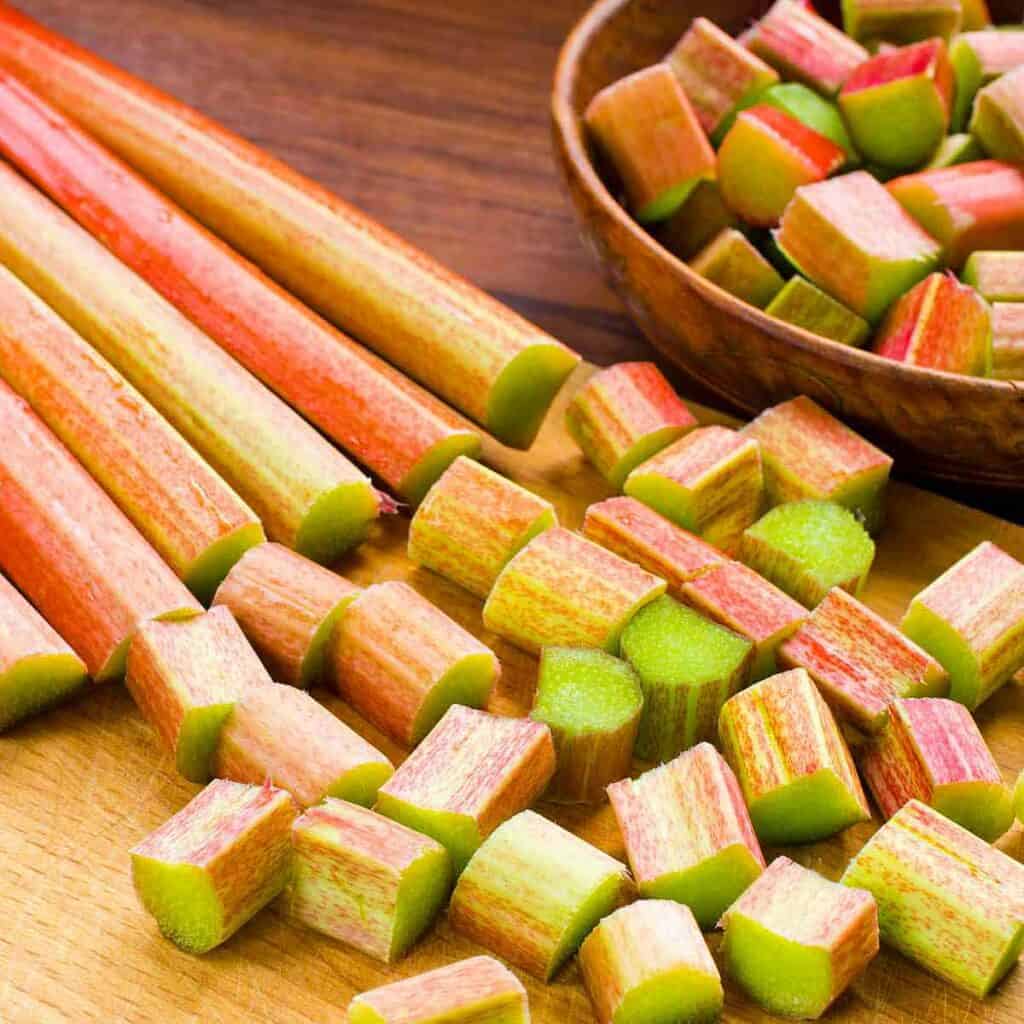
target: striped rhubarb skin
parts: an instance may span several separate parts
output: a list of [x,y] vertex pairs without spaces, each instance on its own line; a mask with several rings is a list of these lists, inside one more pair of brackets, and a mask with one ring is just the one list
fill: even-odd
[[1008,251],[974,252],[964,265],[963,280],[974,288],[985,299],[994,304],[1024,304],[1024,252]]
[[668,593],[682,601],[684,585],[728,560],[726,556],[713,546],[675,524],[635,498],[624,496],[611,498],[588,507],[582,529],[585,537],[668,582]]
[[993,377],[1005,380],[1024,380],[1024,302],[995,302],[992,308],[993,340]]
[[362,591],[355,584],[281,545],[266,543],[251,549],[234,566],[216,592],[212,604],[230,609],[245,635],[276,681],[305,689],[322,679],[329,642],[344,610]]
[[902,45],[939,37],[947,42],[961,29],[962,13],[961,0],[844,0],[842,6],[844,30],[853,38],[869,44],[876,44],[881,41]]
[[864,732],[877,733],[886,725],[888,708],[897,698],[944,697],[949,690],[949,675],[938,662],[893,626],[846,591],[837,587],[831,590],[795,635],[782,645],[778,660],[784,668],[802,668],[807,671],[836,715]]
[[84,661],[95,681],[103,682],[121,675],[129,642],[141,623],[153,618],[185,618],[202,612],[202,607],[96,483],[20,397],[0,381],[0,493],[0,567]]
[[1024,160],[1024,76],[1019,66],[981,89],[975,97],[969,130],[988,154],[995,158],[1019,164]]
[[459,453],[479,454],[480,436],[442,403],[319,318],[74,125],[10,75],[0,73],[0,151],[101,242],[221,346],[401,497],[416,503],[440,472]]
[[897,700],[891,705],[888,725],[879,736],[864,748],[860,763],[863,778],[883,815],[889,819],[909,800],[918,799],[991,843],[1008,830],[1013,820],[1013,799],[970,711],[955,701],[940,699]]
[[697,425],[697,421],[656,366],[648,362],[629,362],[616,364],[597,373],[578,391],[566,413],[567,428],[588,459],[612,486],[619,490],[630,471],[637,465]]
[[320,560],[329,561],[364,536],[378,513],[379,498],[368,478],[294,412],[114,256],[8,166],[0,164],[0,259],[121,372],[165,417],[258,514],[269,536]]
[[0,64],[86,129],[237,250],[249,257],[290,291],[508,443],[528,447],[553,396],[580,357],[334,195],[192,109],[101,60],[6,6],[0,13]]
[[634,780],[627,779],[608,786],[608,795],[621,832],[630,867],[642,897],[676,900],[689,906],[703,929],[712,929],[723,912],[764,869],[765,862],[735,775],[715,748],[704,742]]
[[1024,943],[1024,866],[919,801],[912,800],[875,834],[853,859],[842,877],[842,883],[871,891],[877,903],[882,941],[934,975],[979,998],[985,996],[1016,963]]
[[823,838],[871,816],[853,761],[836,721],[808,674],[800,668],[773,676],[733,696],[722,709],[718,728],[726,757],[736,774],[760,840],[768,844],[808,841]]
[[10,582],[0,575],[0,732],[24,718],[57,704],[79,690],[87,682],[87,671],[84,663]]
[[0,375],[22,396],[103,487],[179,577],[202,600],[207,601],[233,563],[247,549],[263,540],[263,528],[253,511],[129,383],[26,286],[0,266]]

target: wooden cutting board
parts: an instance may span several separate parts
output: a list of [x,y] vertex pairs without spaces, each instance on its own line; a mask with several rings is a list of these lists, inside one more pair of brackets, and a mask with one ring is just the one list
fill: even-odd
[[[481,951],[439,922],[406,958],[389,969],[325,937],[290,925],[272,908],[260,914],[223,947],[202,958],[186,955],[164,940],[134,900],[129,869],[128,848],[182,807],[198,789],[182,780],[121,686],[109,684],[0,738],[0,1022],[4,1024],[188,1022],[207,1024],[328,1024],[343,1021],[347,1002],[356,992]],[[865,597],[881,614],[896,621],[915,593],[982,539],[992,540],[1024,560],[1024,529],[905,485],[895,484],[889,492],[887,520]],[[982,1004],[931,978],[897,955],[884,951],[826,1018],[834,1023],[1016,1024],[1024,1019],[1024,971],[1013,972],[996,993]],[[520,714],[529,707],[536,675],[536,661],[483,631],[479,602],[462,590],[410,564],[405,556],[407,518],[395,517],[339,568],[360,583],[403,578],[495,648],[503,663],[503,679],[491,707],[502,713]],[[610,494],[562,429],[564,397],[531,453],[511,453],[496,447],[487,454],[495,467],[554,501],[564,524],[577,528],[589,503]],[[1024,765],[1024,691],[1010,684],[984,706],[978,718],[1008,783]],[[547,986],[527,980],[535,1022],[559,1024],[593,1019],[574,963]],[[785,852],[834,879],[876,826],[858,826],[826,842]],[[567,809],[544,805],[540,809],[614,855],[624,854],[609,808]],[[329,706],[397,760],[403,754],[327,693],[318,694]],[[770,1021],[728,984],[726,1021]],[[1024,857],[1023,834],[1017,825],[999,845],[1013,856]],[[706,421],[729,422],[728,418],[697,409]]]

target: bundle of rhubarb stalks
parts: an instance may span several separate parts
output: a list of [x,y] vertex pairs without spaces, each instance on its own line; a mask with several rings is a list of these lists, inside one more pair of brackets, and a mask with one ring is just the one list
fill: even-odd
[[[184,778],[203,788],[188,805],[131,850],[134,888],[165,937],[193,955],[216,949],[271,902],[289,919],[388,965],[401,958],[446,910],[449,926],[487,953],[355,996],[351,1024],[528,1021],[527,991],[511,967],[547,983],[576,955],[598,1020],[618,1024],[712,1021],[724,1006],[719,962],[737,988],[775,1014],[816,1018],[841,996],[885,942],[935,976],[981,998],[1014,966],[1024,943],[1024,868],[990,844],[1010,829],[1016,807],[971,713],[1024,666],[1024,564],[984,542],[914,598],[898,629],[859,601],[882,525],[891,459],[806,397],[774,407],[740,430],[700,423],[652,363],[617,364],[580,382],[567,410],[567,429],[613,495],[590,506],[580,531],[561,524],[553,502],[480,463],[480,427],[507,444],[527,448],[578,357],[338,200],[231,134],[10,10],[0,7],[0,270],[0,726],[8,727],[98,683],[121,679]],[[406,582],[354,583],[328,568],[400,505],[409,506],[408,559],[481,600],[484,630],[539,659],[531,713],[519,718],[488,711],[501,670],[494,651]],[[835,881],[761,848],[821,840],[872,818],[869,791],[884,823]],[[629,866],[531,808],[539,802],[611,806]],[[307,691],[317,684],[336,690],[360,728],[350,727]],[[372,739],[384,736],[402,756],[389,758]],[[704,936],[723,930],[717,962]]]
[[697,18],[664,60],[611,84],[596,95],[585,112],[586,125],[632,213],[672,252],[715,285],[775,318],[846,346],[868,346],[879,355],[910,366],[983,377],[1024,379],[1024,233],[1024,28],[993,26],[984,0],[842,0],[842,32],[803,0],[781,0],[735,40],[706,18]]

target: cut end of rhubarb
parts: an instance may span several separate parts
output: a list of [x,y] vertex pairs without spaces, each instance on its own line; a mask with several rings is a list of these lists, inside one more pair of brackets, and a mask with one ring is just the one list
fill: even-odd
[[53,707],[68,699],[85,686],[88,678],[84,664],[78,656],[69,651],[67,653],[39,654],[27,655],[19,659],[10,667],[0,672],[0,732],[31,716]]
[[768,315],[845,345],[860,346],[864,344],[872,330],[866,321],[805,279],[797,275],[790,279],[765,310]]
[[317,563],[328,565],[337,562],[346,551],[366,538],[372,523],[377,519],[380,509],[377,494],[368,481],[342,484],[319,496],[303,518],[294,539],[294,549]]
[[733,228],[725,228],[689,263],[693,270],[727,292],[759,308],[767,306],[783,287],[783,280],[776,269],[765,259],[741,232]]

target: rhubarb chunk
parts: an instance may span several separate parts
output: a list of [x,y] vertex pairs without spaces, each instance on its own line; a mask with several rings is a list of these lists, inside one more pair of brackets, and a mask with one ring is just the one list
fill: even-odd
[[651,770],[634,780],[627,779],[608,787],[608,794],[621,832],[629,863],[642,897],[671,900],[689,906],[703,930],[713,929],[721,915],[764,869],[765,862],[735,776],[720,754],[708,743],[702,743],[669,762]]
[[993,304],[992,313],[993,337],[993,369],[992,374],[995,378],[1005,380],[1024,380],[1024,303],[1002,303],[998,302]]
[[62,702],[81,688],[87,682],[87,671],[84,663],[17,590],[4,577],[0,576],[0,732],[23,719]]
[[961,0],[962,19],[960,28],[962,35],[992,26],[992,18],[988,7],[987,0]]
[[1024,663],[1024,565],[990,542],[984,542],[972,550],[914,598],[901,623],[902,631],[937,659],[949,673],[951,682],[950,697],[973,710],[1006,682]]
[[726,427],[709,426],[694,430],[633,470],[624,484],[626,494],[639,500],[683,528],[697,533],[714,546],[727,550],[735,546],[744,530],[757,518],[763,499],[763,480],[760,447],[756,441]]
[[304,689],[320,681],[323,675],[328,642],[343,611],[362,592],[353,583],[280,545],[269,543],[254,547],[239,560],[217,590],[212,605],[227,607],[274,679]]
[[937,37],[879,54],[857,68],[846,81],[839,96],[839,104],[856,146],[866,159],[890,168],[905,170],[917,167],[928,159],[943,139],[950,123],[954,90],[953,72],[945,44]]
[[993,842],[1008,830],[1014,818],[1011,794],[970,712],[956,701],[940,699],[919,699],[893,701],[887,727],[864,750],[859,764],[865,781],[884,817],[890,818],[911,799],[919,800],[989,842]]
[[513,555],[539,533],[557,524],[557,517],[551,503],[475,461],[460,456],[445,472],[426,495],[409,526],[408,554],[410,559],[461,585],[479,597],[486,598],[496,578]]
[[726,700],[749,681],[754,646],[742,637],[710,621],[666,595],[636,613],[622,634],[622,652],[639,676],[645,699],[635,750],[637,756],[649,761],[665,761],[699,742],[714,737],[720,709]]
[[837,717],[866,733],[878,733],[887,723],[887,709],[897,698],[942,697],[949,691],[949,676],[941,665],[893,626],[846,591],[838,587],[831,589],[796,634],[781,646],[778,662],[786,668],[802,668],[806,670]]
[[874,543],[854,514],[844,507],[832,502],[805,501],[780,505],[770,511],[744,533],[739,549],[739,559],[808,608],[816,607],[832,588],[838,586],[856,595],[863,588],[874,557]]
[[285,888],[291,869],[291,830],[297,812],[289,794],[266,786],[248,786],[225,780],[214,780],[182,810],[131,850],[133,882],[142,905],[155,919],[163,935],[187,952],[201,954],[221,945]]
[[1024,72],[1020,68],[1007,73],[982,89],[975,98],[970,124],[970,131],[990,156],[1002,160],[1019,163],[1024,161]]
[[949,51],[956,78],[956,98],[953,123],[956,130],[963,130],[967,123],[978,89],[992,82],[1000,76],[1013,70],[1024,62],[1024,31],[1005,28],[997,32],[965,31],[954,40]]
[[828,413],[805,395],[767,409],[741,431],[760,442],[767,500],[772,505],[807,499],[829,500],[851,509],[872,533],[878,533],[884,517],[884,495],[892,463],[892,459]]
[[734,228],[725,228],[689,263],[693,270],[727,292],[759,308],[764,308],[782,288],[783,281],[777,270],[766,260],[743,234]]
[[[999,161],[983,160],[938,170],[930,170],[897,178],[885,186],[911,216],[944,248],[946,261],[953,269],[960,268],[973,251],[980,250],[1024,248],[1024,172],[1019,168]],[[904,291],[916,282],[908,281]]]
[[979,998],[985,996],[1015,964],[1024,946],[1024,866],[915,799],[911,801],[875,834],[853,859],[842,877],[842,884],[867,889],[877,900],[881,939],[926,970]]
[[512,972],[491,957],[477,956],[450,964],[373,989],[356,996],[348,1006],[347,1024],[489,1024],[530,1024],[530,1015],[526,990]]
[[942,247],[908,215],[878,181],[865,171],[855,172],[799,188],[782,216],[775,238],[782,251],[805,276],[870,323],[877,322],[893,300],[937,268]]
[[631,666],[604,651],[580,648],[548,647],[542,654],[532,718],[547,725],[551,730],[557,758],[557,766],[546,795],[549,800],[570,803],[596,803],[603,799],[606,787],[629,774],[643,703],[643,693],[639,679]]
[[304,812],[292,828],[293,870],[283,901],[289,917],[308,927],[339,940],[386,964],[400,958],[434,920],[451,888],[451,863],[445,848],[432,839],[362,807],[332,797]]
[[728,561],[722,553],[698,537],[679,527],[641,502],[632,497],[616,497],[588,506],[582,530],[587,538],[667,581],[669,592],[682,600],[684,584],[708,571],[711,567]]
[[764,227],[776,225],[798,187],[823,180],[847,163],[847,152],[831,140],[774,106],[758,104],[740,113],[724,138],[718,153],[718,179],[724,200],[747,223]]
[[851,346],[862,346],[870,334],[870,325],[862,318],[802,277],[798,275],[791,278],[765,309],[766,313],[784,322],[790,323],[823,337]]
[[634,888],[628,872],[622,864],[561,827],[527,809],[503,824],[484,842],[458,880],[449,908],[449,921],[454,930],[543,981],[548,981],[575,951],[597,922],[632,897]]
[[951,274],[934,273],[909,291],[892,306],[875,337],[874,348],[881,356],[910,365],[975,376],[989,376],[992,368],[992,328],[990,307],[972,287],[962,284]]
[[670,1021],[679,1024],[698,1024],[719,1019],[724,998],[719,972],[691,912],[685,907],[663,901],[645,900],[619,909],[600,922],[582,944],[579,956],[584,981],[599,1024],[656,1024]]
[[274,684],[249,688],[236,703],[220,734],[212,764],[216,776],[254,784],[268,778],[274,785],[289,792],[301,807],[311,806],[330,796],[367,806],[374,802],[379,788],[392,775],[393,767],[389,759],[306,693],[289,686]]
[[484,706],[500,674],[500,666],[493,652],[409,586],[400,582],[385,582],[368,587],[345,611],[336,631],[329,659],[333,683],[342,698],[379,729],[406,746],[415,746],[436,724],[451,705]]
[[789,1017],[818,1019],[866,967],[879,950],[879,913],[871,893],[832,882],[781,855],[750,887],[723,916],[724,938],[723,949],[729,977],[736,981],[754,1000],[771,1013]]
[[717,565],[683,585],[681,599],[704,616],[742,636],[753,644],[754,658],[751,668],[751,679],[755,681],[775,673],[777,652],[781,644],[799,628],[808,615],[806,609],[774,585],[741,563],[729,562]]
[[631,470],[697,425],[697,421],[655,365],[646,361],[615,364],[595,374],[576,395],[566,414],[567,429],[588,459],[615,489],[620,489]]
[[[133,640],[127,658],[126,685],[143,717],[152,725],[167,748],[175,755],[177,771],[190,781],[204,784],[214,775],[213,758],[224,725],[236,704],[249,690],[270,688],[273,683],[227,608],[220,607],[185,622],[144,622]],[[264,776],[238,781],[261,782]]]
[[992,303],[1024,303],[1024,252],[988,252],[973,252],[964,265],[963,280],[974,288],[986,300]]
[[814,12],[810,6],[798,0],[777,0],[766,15],[754,25],[745,38],[745,45],[786,78],[805,84],[824,96],[834,96],[854,69],[870,56],[861,45]]
[[384,815],[437,840],[447,849],[457,875],[482,843],[503,821],[531,805],[542,794],[555,769],[555,750],[549,728],[538,721],[500,717],[455,704],[380,790],[375,810]]
[[707,18],[697,17],[665,60],[681,83],[705,132],[717,142],[737,109],[750,103],[767,88],[779,81],[778,73]]
[[835,719],[808,674],[800,668],[774,676],[733,696],[722,709],[718,726],[725,756],[737,775],[759,839],[769,845],[815,841],[870,818],[870,812],[849,751]]
[[736,226],[739,221],[723,200],[717,182],[705,179],[696,186],[678,210],[669,218],[654,226],[654,232],[661,244],[681,260],[690,261],[709,244],[724,229]]
[[611,159],[623,181],[632,210],[639,221],[645,223],[663,220],[676,211],[699,182],[715,178],[715,155],[682,85],[667,65],[662,63],[653,65],[619,80],[601,90],[587,108],[583,119],[594,138]]
[[946,136],[932,155],[923,169],[927,170],[947,168],[984,159],[984,153],[974,137],[965,133],[958,133]]
[[884,41],[892,44],[905,45],[938,37],[947,42],[960,30],[962,14],[961,0],[842,0],[843,27],[851,37],[869,45]]
[[583,537],[561,528],[544,531],[511,560],[498,578],[482,612],[485,626],[524,650],[535,652],[546,646],[598,647],[617,654],[622,630],[638,610],[665,592],[667,583]]

